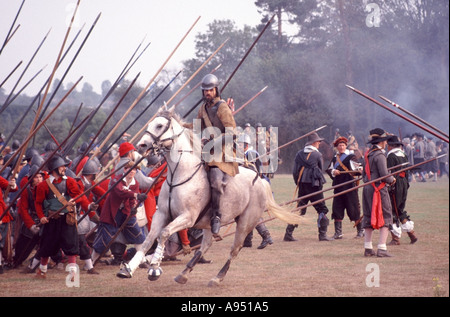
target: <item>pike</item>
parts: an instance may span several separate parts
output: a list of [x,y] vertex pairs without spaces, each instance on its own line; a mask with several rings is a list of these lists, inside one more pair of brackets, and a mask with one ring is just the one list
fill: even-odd
[[307,133],[299,137],[284,144],[280,146],[275,149],[265,153],[265,154],[259,156],[259,157],[249,161],[247,162],[251,163],[255,162],[259,159],[266,156],[271,154],[271,153],[279,150],[287,146],[304,138],[328,126],[326,125],[324,125]]
[[263,92],[267,89],[268,86],[266,86],[262,89],[254,96],[241,106],[240,108],[233,112],[233,115],[237,114],[240,111],[255,99]]
[[298,207],[290,211],[292,212],[312,206],[316,204],[335,197],[345,194],[352,191],[382,180],[388,177],[393,176],[402,172],[404,172],[408,170],[414,169],[419,166],[433,161],[442,157],[446,156],[448,154],[444,154],[433,158],[407,167],[388,174],[384,176],[378,178],[359,185],[343,191],[335,194],[329,197],[326,197],[322,199],[320,199],[309,204]]
[[[61,144],[62,145],[57,145],[56,149],[52,151],[45,161],[40,165],[38,170],[32,175],[28,177],[28,182],[24,184],[21,188],[16,194],[14,198],[7,207],[2,215],[0,215],[0,220],[6,215],[7,211],[11,208],[15,201],[19,199],[21,194],[27,187],[32,181],[32,180],[37,173],[44,168],[44,167],[47,163],[56,153],[69,138],[70,138],[71,134],[69,134],[66,138]],[[72,134],[75,133],[78,128],[87,120],[88,116],[87,117],[83,119],[81,123],[76,127],[72,133]]]
[[105,144],[127,116],[136,105],[141,99],[155,79],[165,66],[188,35],[197,23],[200,18],[200,15],[182,38],[174,49],[166,59],[147,84],[142,90],[138,96],[131,105],[120,120],[116,124],[114,128],[110,132],[103,142],[94,153],[96,155],[98,152]]
[[[166,104],[160,107],[161,110],[164,106],[168,107],[169,105],[177,95],[198,73],[222,48],[228,41],[229,39],[228,37],[208,58],[191,76],[177,91],[166,103]],[[132,138],[130,143],[134,142],[134,141],[147,127],[150,122],[156,117],[157,113],[157,111],[147,122],[136,135]],[[175,109],[176,104],[173,106]]]
[[[44,114],[52,101],[63,82],[69,71],[73,65],[78,56],[85,44],[91,34],[99,19],[101,15],[101,13],[99,13],[90,28],[83,40],[80,46],[76,52],[70,63],[66,69],[63,75],[59,81],[57,86],[54,90],[45,107],[41,114],[39,119],[41,119]],[[73,41],[72,44],[74,43]]]
[[[0,56],[4,48],[11,38],[15,33],[20,25],[19,24],[13,33],[12,30],[13,29],[19,15],[25,2],[25,0],[23,0],[21,4],[10,28],[0,50]],[[12,31],[12,35],[11,33]]]
[[[103,157],[105,153],[107,153],[109,149],[114,145],[112,144],[116,144],[124,133],[134,125],[140,117],[141,116],[136,116],[136,117],[119,135],[113,142],[110,142],[110,144],[102,154],[99,158],[100,161],[102,157]],[[142,116],[151,106],[164,92],[170,85],[179,75],[182,71],[181,69],[160,92],[153,99],[146,107],[141,113]]]
[[[220,90],[222,93],[234,75],[247,57],[253,48],[259,40],[263,34],[272,22],[275,17],[275,13],[269,20],[256,38],[243,57],[226,81]],[[203,98],[202,98],[182,117],[185,118],[203,101]]]
[[402,108],[401,106],[385,97],[384,97],[380,95],[378,96],[385,101],[393,106],[409,115],[424,124],[431,128],[437,132],[448,138],[449,138],[449,135],[444,132],[436,127],[432,125],[423,119],[411,112],[406,109]]
[[0,114],[7,108],[10,103],[9,102],[14,93],[14,92],[18,85],[21,80],[39,51],[47,38],[50,32],[50,30],[49,30],[40,43],[25,67],[12,89],[5,102],[0,110]]
[[424,126],[399,113],[391,109],[390,108],[371,97],[365,94],[352,86],[346,85],[346,87],[357,93],[367,99],[396,115],[405,120],[424,130],[440,139],[445,142],[449,144],[449,140],[448,137],[446,138]]
[[[0,168],[0,175],[4,170],[13,160],[20,152],[20,154],[19,158],[23,156],[24,149],[25,149],[29,141],[37,132],[42,126],[53,114],[59,107],[68,96],[74,90],[77,85],[82,79],[84,77],[80,77],[77,81],[69,90],[63,97],[60,101],[44,119],[30,132],[28,136],[25,140],[19,147],[16,152],[13,153],[8,161],[4,164],[2,168]],[[20,163],[20,159],[18,159],[18,164]]]
[[15,67],[0,84],[0,89],[3,85],[12,75],[19,67],[23,62],[24,61],[20,61]]
[[[89,151],[93,144],[95,140],[108,122],[111,118],[114,113],[118,108],[130,91],[133,86],[140,75],[140,71],[132,81],[125,92],[120,99],[116,104],[106,119],[96,133],[89,144],[84,151],[81,156],[81,158],[84,158]],[[76,171],[79,164],[80,164],[81,160],[81,159],[76,163],[78,164],[74,167],[74,171]],[[81,170],[77,176],[78,178],[81,174]]]
[[[48,77],[46,81],[40,89],[26,110],[23,115],[18,121],[16,125],[5,142],[5,144],[7,144],[13,136],[19,127],[22,123],[26,116],[29,112],[34,104],[40,97],[42,92],[48,83],[50,79],[50,77]],[[61,64],[64,59],[68,53],[73,44],[77,38],[81,31],[81,28],[78,33],[76,35],[67,49],[59,62]]]
[[[99,259],[101,259],[115,241],[118,236],[123,230],[128,223],[129,219],[134,215],[136,214],[136,210],[137,206],[130,211],[130,212],[115,234],[111,237],[111,239],[103,251],[99,256],[99,257],[94,260],[93,264],[94,266],[98,263]],[[145,194],[149,194],[148,193],[154,186],[157,182],[158,180],[168,167],[161,169],[161,171],[157,176],[150,187],[146,190]],[[163,158],[159,161],[161,162],[164,158]]]

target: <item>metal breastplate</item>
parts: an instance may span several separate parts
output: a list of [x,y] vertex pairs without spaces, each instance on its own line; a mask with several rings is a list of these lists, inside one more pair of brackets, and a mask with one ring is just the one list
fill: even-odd
[[[62,195],[66,197],[68,196],[66,192],[67,192],[67,187],[66,180],[64,179],[59,183],[57,184],[53,183],[53,184],[56,188]],[[47,195],[46,199],[52,199],[57,198],[56,196],[50,188],[49,187],[49,191]]]
[[212,107],[208,108],[209,107],[205,106],[205,110],[210,120],[214,127],[218,128],[222,133],[225,133],[225,128],[222,122],[218,117],[217,114],[219,107],[221,103],[226,102],[223,100],[219,100],[219,101],[215,103]]

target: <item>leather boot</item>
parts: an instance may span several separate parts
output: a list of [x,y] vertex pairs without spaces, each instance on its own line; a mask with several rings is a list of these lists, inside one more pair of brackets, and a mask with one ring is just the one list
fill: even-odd
[[415,232],[413,230],[409,232],[407,232],[407,233],[411,241],[410,243],[413,244],[416,242],[417,242],[418,238],[415,236]]
[[319,214],[318,225],[319,237],[319,241],[332,241],[335,239],[332,237],[328,237],[327,234],[327,228],[329,224],[329,221],[325,214]]
[[342,239],[343,235],[342,230],[342,220],[335,220],[334,225],[335,229],[335,233],[333,237],[335,239]]
[[292,236],[294,235],[292,235],[295,228],[299,226],[297,225],[288,224],[288,227],[287,225],[285,235],[283,240],[286,241],[299,241]]
[[274,244],[273,243],[273,241],[270,235],[270,233],[264,223],[262,223],[258,225],[257,224],[256,229],[263,239],[263,240],[257,249],[263,249],[268,245]]
[[357,233],[355,237],[356,238],[363,238],[365,234],[364,233],[364,229],[362,228],[362,224],[363,223],[359,222],[356,227],[357,229]]
[[400,241],[399,237],[395,235],[392,233],[391,232],[392,240],[392,241],[387,244],[390,245],[400,245]]
[[211,199],[211,207],[212,211],[211,224],[211,230],[213,234],[213,235],[217,235],[219,232],[221,225],[221,215],[219,209],[220,205],[219,202],[220,194],[216,190],[212,190]]

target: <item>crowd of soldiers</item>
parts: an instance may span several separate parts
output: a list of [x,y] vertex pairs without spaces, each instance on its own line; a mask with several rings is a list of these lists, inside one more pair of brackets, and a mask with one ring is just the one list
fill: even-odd
[[[19,268],[36,250],[24,271],[45,279],[49,266],[62,267],[66,262],[72,274],[78,274],[77,255],[85,263],[84,268],[88,274],[98,274],[94,267],[98,261],[116,265],[132,257],[140,249],[150,228],[160,189],[167,175],[166,162],[157,155],[146,157],[147,164],[141,164],[141,158],[134,146],[126,140],[126,134],[121,144],[112,147],[108,156],[115,165],[106,171],[97,158],[91,156],[95,144],[84,142],[73,159],[57,155],[55,142],[49,142],[43,152],[31,147],[27,148],[22,158],[10,159],[21,146],[19,141],[13,141],[10,148],[0,139],[2,172],[0,179],[0,274],[7,268]],[[336,131],[333,147],[336,153],[327,168],[318,147],[323,139],[316,132],[309,134],[304,148],[297,153],[294,163],[293,177],[298,193],[297,205],[302,215],[306,213],[307,204],[311,203],[317,211],[318,236],[320,241],[343,239],[342,221],[346,212],[351,221],[355,222],[356,238],[364,238],[364,256],[389,257],[386,240],[390,231],[392,236],[391,245],[399,244],[401,233],[406,232],[413,244],[418,240],[414,230],[414,223],[405,210],[408,186],[411,181],[426,181],[448,173],[447,157],[432,161],[415,170],[392,174],[408,164],[413,165],[447,153],[447,145],[441,141],[436,142],[420,133],[402,139],[379,128],[370,131],[368,147],[363,156],[355,139],[350,131],[345,138]],[[254,169],[259,176],[269,182],[280,159],[277,155],[270,155],[277,147],[277,136],[270,126],[265,135],[260,123],[256,124],[256,133],[251,132],[252,126],[248,123],[238,138],[236,151],[243,160],[240,164]],[[225,126],[236,129],[232,106],[220,98],[217,76],[206,75],[202,83],[202,91],[205,102],[198,115],[204,125],[218,127],[225,134]],[[211,227],[213,234],[217,234],[221,225],[219,202],[225,180],[239,172],[234,162],[224,166],[224,162],[209,166],[208,178],[212,187],[211,206]],[[174,259],[179,252],[188,254],[192,245],[201,243],[202,233],[194,229],[185,229],[169,238],[165,259]],[[324,171],[331,177],[334,194],[331,218],[334,222],[335,235],[327,236],[329,224],[328,209],[324,201],[323,186],[325,182]],[[269,231],[262,221],[256,228],[263,240],[258,250],[274,243]],[[380,239],[377,252],[373,251],[372,234],[374,229],[380,229]],[[287,225],[284,241],[297,241],[293,236],[296,225]],[[363,186],[362,205],[359,200],[357,189],[361,180],[365,183],[371,182],[370,186]],[[252,247],[252,232],[244,242],[244,247]],[[110,257],[104,260],[106,253],[110,251]],[[262,142],[263,147],[252,148]],[[201,263],[209,263],[202,256]],[[259,159],[266,154],[269,159]],[[371,181],[385,177],[375,183]]]

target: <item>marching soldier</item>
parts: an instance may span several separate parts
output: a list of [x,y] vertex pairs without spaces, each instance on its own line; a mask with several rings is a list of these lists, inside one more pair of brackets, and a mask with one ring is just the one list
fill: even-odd
[[[333,145],[339,151],[333,158],[327,171],[327,172],[333,181],[331,186],[335,186],[349,181],[362,173],[362,168],[357,161],[356,156],[347,149],[348,140],[344,137],[340,137],[334,141]],[[342,239],[343,235],[342,230],[342,222],[345,210],[346,210],[350,221],[355,221],[357,224],[357,234],[355,238],[359,238],[364,236],[364,232],[360,220],[360,203],[358,194],[358,190],[353,190],[345,194],[337,196],[333,198],[332,211],[332,219],[334,219],[334,224],[335,230],[334,239]],[[356,186],[356,182],[351,183],[334,189],[334,194],[344,191]]]
[[[393,223],[391,231],[392,240],[388,245],[399,245],[402,231],[407,232],[412,244],[418,240],[414,231],[414,222],[410,220],[410,217],[405,210],[408,189],[410,185],[408,179],[408,171],[399,173],[394,176],[396,180],[395,185],[391,187],[390,195],[393,214]],[[402,149],[402,143],[397,136],[393,135],[388,140],[387,168],[410,162],[409,161],[408,157]],[[391,170],[392,173],[401,168],[401,167]]]
[[[216,128],[220,130],[221,135],[214,135],[212,130],[213,138],[209,141],[222,148],[222,156],[217,160],[218,155],[211,155],[211,159],[207,161],[208,171],[208,176],[211,187],[211,208],[212,212],[211,219],[211,230],[214,235],[218,234],[221,225],[220,198],[229,179],[239,173],[237,163],[232,161],[226,161],[224,156],[228,155],[235,156],[233,151],[225,143],[225,134],[233,134],[230,139],[234,138],[234,134],[236,128],[236,124],[231,110],[226,101],[221,99],[218,87],[219,83],[218,79],[215,75],[209,74],[203,78],[201,87],[205,103],[200,107],[197,118],[201,120],[201,129],[203,132],[205,128]],[[208,140],[203,140],[204,143]]]

